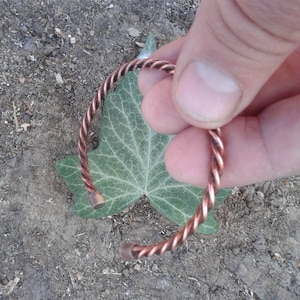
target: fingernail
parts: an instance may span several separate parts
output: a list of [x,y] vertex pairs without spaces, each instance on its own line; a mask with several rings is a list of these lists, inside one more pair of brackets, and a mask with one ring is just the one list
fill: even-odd
[[201,123],[213,123],[217,124],[229,121],[232,117],[239,104],[242,94],[240,86],[233,78],[209,64],[201,61],[192,61],[183,71],[179,78],[175,97],[179,108],[187,117]]

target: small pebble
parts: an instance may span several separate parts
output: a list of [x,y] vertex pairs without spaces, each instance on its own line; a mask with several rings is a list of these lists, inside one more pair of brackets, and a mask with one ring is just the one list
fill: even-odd
[[264,198],[264,193],[260,191],[257,191],[256,194],[257,198],[261,200],[265,199]]
[[43,49],[43,53],[46,57],[47,56],[51,55],[56,48],[57,47],[52,46],[48,44],[47,43]]
[[139,264],[135,264],[137,265],[134,265],[133,269],[137,271],[140,271],[141,269],[141,265]]
[[35,33],[40,34],[43,32],[43,28],[40,24],[39,22],[34,22],[32,28],[35,32]]
[[71,44],[75,44],[76,42],[76,38],[74,37],[70,37],[70,42]]
[[126,278],[130,277],[129,276],[129,272],[128,269],[124,269],[122,273],[125,277]]
[[141,33],[140,31],[132,27],[127,30],[128,34],[132,37],[139,37]]
[[152,268],[151,269],[152,272],[156,273],[160,270],[159,269],[157,264],[153,264]]
[[27,51],[32,51],[36,50],[36,47],[35,42],[37,41],[37,37],[31,37],[27,39],[24,45],[24,49]]

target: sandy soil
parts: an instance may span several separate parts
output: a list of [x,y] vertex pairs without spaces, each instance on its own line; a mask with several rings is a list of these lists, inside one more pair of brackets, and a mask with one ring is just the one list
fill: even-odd
[[[212,300],[257,299],[267,300],[300,299],[300,213],[299,206],[300,176],[236,189],[232,196],[215,211],[221,225],[220,231],[214,236],[195,235],[183,246],[171,253],[137,261],[126,262],[119,258],[119,244],[137,237],[143,242],[153,242],[166,237],[178,228],[150,208],[146,202],[141,202],[129,210],[111,218],[96,220],[80,219],[72,214],[73,197],[55,171],[55,161],[75,152],[80,120],[94,92],[106,75],[122,63],[135,57],[139,50],[135,42],[144,42],[149,31],[153,32],[160,46],[186,33],[194,17],[197,1],[133,0],[124,1],[104,0],[44,1],[24,0],[0,0],[0,217],[0,299],[208,299]],[[130,27],[140,30],[138,38],[127,34]],[[90,144],[97,145],[97,130]]]

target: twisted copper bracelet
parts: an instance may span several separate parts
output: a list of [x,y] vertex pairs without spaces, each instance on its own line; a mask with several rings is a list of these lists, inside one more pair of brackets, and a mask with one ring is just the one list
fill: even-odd
[[[212,154],[210,171],[207,186],[204,192],[202,201],[195,213],[183,228],[180,229],[177,233],[166,240],[153,245],[141,245],[134,243],[126,243],[121,246],[120,253],[123,259],[138,259],[143,256],[149,257],[155,254],[161,255],[165,252],[174,250],[176,246],[185,242],[190,235],[194,234],[200,224],[206,220],[209,211],[214,205],[215,201],[215,197],[220,185],[220,178],[224,168],[223,157],[224,149],[221,137],[221,131],[218,127],[217,129],[208,130]],[[89,195],[90,204],[94,209],[101,208],[105,203],[103,196],[96,188],[92,180],[88,166],[87,145],[87,141],[88,131],[92,120],[97,110],[103,103],[104,98],[110,90],[114,88],[115,83],[119,81],[121,77],[131,71],[138,69],[155,69],[162,70],[173,76],[176,66],[166,61],[150,59],[136,59],[123,65],[108,76],[97,92],[88,108],[81,125],[78,144],[78,151],[80,162],[82,180]]]

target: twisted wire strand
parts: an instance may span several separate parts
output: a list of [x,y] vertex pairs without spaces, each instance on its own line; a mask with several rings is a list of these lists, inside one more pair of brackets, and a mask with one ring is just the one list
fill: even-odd
[[[141,245],[134,243],[126,243],[121,246],[120,253],[124,259],[138,259],[144,256],[150,257],[155,254],[161,255],[165,252],[174,250],[176,246],[185,242],[189,236],[195,233],[200,224],[206,220],[209,211],[214,205],[215,201],[215,197],[220,185],[220,180],[224,167],[223,159],[224,147],[221,138],[221,131],[218,127],[217,129],[208,130],[210,138],[210,144],[212,153],[210,171],[207,186],[203,194],[203,198],[195,213],[183,228],[182,228],[175,234],[168,239],[152,245]],[[115,85],[120,79],[123,76],[129,72],[138,69],[156,69],[164,71],[173,76],[176,66],[166,61],[151,59],[136,59],[123,65],[107,77],[97,92],[88,108],[86,113],[83,118],[79,134],[78,147],[78,152],[81,170],[81,176],[84,183],[85,187],[88,192],[91,206],[95,209],[99,208],[105,205],[105,201],[100,191],[97,190],[92,180],[88,166],[87,143],[88,132],[93,118],[99,108],[103,105],[103,101],[108,92],[113,89]]]

